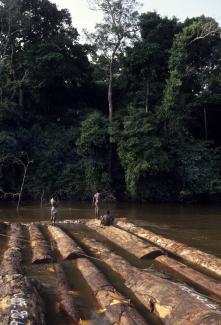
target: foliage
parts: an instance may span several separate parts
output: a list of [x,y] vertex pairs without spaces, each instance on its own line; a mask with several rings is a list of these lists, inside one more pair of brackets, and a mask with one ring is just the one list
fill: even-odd
[[98,191],[106,191],[110,189],[110,181],[108,169],[109,138],[108,129],[108,122],[104,116],[97,112],[93,112],[87,116],[87,117],[82,123],[80,131],[80,136],[77,142],[77,148],[78,152],[81,157],[81,162],[84,167],[85,174],[84,175],[84,182],[88,191],[90,195],[94,192]]
[[[218,49],[220,46],[220,32],[217,23],[211,18],[206,18],[203,16],[185,22],[182,31],[176,35],[171,51],[169,62],[170,75],[165,88],[161,111],[162,116],[170,125],[170,121],[178,120],[180,119],[189,120],[192,113],[191,108],[197,100],[199,105],[199,97],[204,93],[208,86],[207,81],[210,77],[212,70],[216,75],[220,58],[219,59]],[[208,24],[214,26],[215,32],[204,33],[208,27]]]
[[162,143],[160,139],[157,135],[157,126],[151,113],[147,114],[142,110],[130,109],[128,116],[123,117],[122,125],[122,129],[119,133],[117,142],[118,148],[118,152],[122,165],[124,169],[127,188],[131,195],[135,197],[139,192],[139,183],[141,179],[149,176],[150,175],[157,175],[157,174],[168,170],[168,158],[162,147]]
[[168,67],[169,51],[172,45],[174,36],[180,29],[180,25],[175,18],[171,19],[161,17],[155,12],[147,12],[149,13],[142,14],[140,18],[140,23],[141,39],[134,44],[134,46],[127,49],[126,55],[123,60],[123,74],[125,86],[129,91],[129,100],[131,100],[135,106],[146,108],[146,110],[153,110],[161,103],[163,91],[165,86],[165,82],[168,77]]
[[[103,11],[103,22],[97,25],[93,36],[93,46],[79,44],[78,30],[73,26],[68,10],[60,10],[48,0],[1,0],[0,5],[0,163],[10,156],[10,162],[0,164],[0,192],[17,193],[21,187],[24,170],[12,162],[27,156],[32,163],[29,167],[22,190],[23,199],[38,199],[54,195],[62,199],[90,199],[95,190],[106,191],[118,198],[166,202],[190,199],[208,198],[221,192],[221,163],[220,147],[221,131],[219,123],[221,116],[221,72],[220,68],[221,52],[220,28],[214,19],[205,16],[188,19],[182,24],[175,18],[162,17],[155,12],[148,12],[139,16],[136,10],[139,4],[133,0],[90,0]],[[107,117],[107,83],[109,104],[109,121]],[[113,107],[115,111],[112,119]]]
[[88,34],[89,41],[93,44],[95,56],[95,61],[102,61],[106,69],[108,89],[109,120],[112,121],[113,112],[112,93],[114,70],[114,66],[116,63],[117,57],[131,40],[137,37],[138,27],[138,13],[136,10],[139,4],[138,0],[94,0],[93,2],[95,10],[101,10],[103,14],[103,22],[95,25],[95,33]]

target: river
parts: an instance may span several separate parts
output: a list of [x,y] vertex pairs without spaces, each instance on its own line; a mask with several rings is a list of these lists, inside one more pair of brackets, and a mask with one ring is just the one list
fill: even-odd
[[[178,205],[160,205],[121,203],[106,205],[101,208],[103,213],[109,208],[115,217],[126,217],[131,220],[139,221],[140,224],[148,227],[154,231],[162,234],[168,237],[188,244],[201,249],[205,251],[221,257],[221,206],[191,205],[184,206]],[[48,220],[50,217],[50,207],[48,206],[42,208],[33,204],[27,204],[23,206],[17,215],[15,206],[10,204],[6,205],[0,204],[0,220],[12,222],[18,221],[29,222],[41,220]],[[59,207],[59,219],[68,219],[89,218],[93,217],[93,209],[90,203],[64,203],[60,202]]]

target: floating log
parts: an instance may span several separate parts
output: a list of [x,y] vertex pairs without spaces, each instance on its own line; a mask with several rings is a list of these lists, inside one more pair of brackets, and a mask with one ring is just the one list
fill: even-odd
[[71,294],[71,289],[67,281],[65,273],[62,266],[60,264],[56,264],[55,267],[56,274],[58,283],[58,288],[61,299],[61,307],[72,320],[77,325],[80,320],[80,315],[78,310],[76,306],[76,300]]
[[116,254],[101,243],[96,240],[88,238],[84,238],[84,245],[87,245],[93,253],[102,260],[121,276],[124,281],[126,286],[131,289],[131,290],[143,305],[151,312],[157,316],[166,324],[177,324],[181,325],[192,324],[208,325],[207,324],[219,325],[221,321],[221,312],[220,307],[210,301],[193,290],[184,285],[170,281],[157,275],[150,271],[146,271],[138,269],[129,264],[126,260]]
[[117,226],[138,236],[141,238],[145,239],[180,257],[185,261],[192,265],[196,266],[217,278],[221,279],[221,259],[218,258],[210,254],[201,251],[182,243],[177,242],[173,240],[165,238],[162,236],[128,222],[117,221]]
[[33,284],[27,277],[23,275],[22,262],[22,227],[18,224],[11,224],[10,239],[8,245],[8,249],[4,252],[3,261],[1,265],[0,286],[0,324],[5,325],[27,324],[34,325],[44,325],[45,323],[44,313],[42,300]]
[[41,231],[39,226],[34,224],[31,224],[28,229],[29,229],[30,238],[33,256],[32,257],[32,263],[51,263],[53,260],[53,254],[51,249],[48,243],[44,237],[42,232]]
[[103,274],[99,271],[95,265],[85,258],[80,258],[82,259],[77,259],[77,266],[93,292],[97,300],[103,309],[106,317],[111,324],[124,325],[122,324],[133,325],[137,324],[141,325],[145,325],[146,323],[142,317],[138,313],[130,304],[130,302],[114,288],[108,281]]
[[79,257],[80,257],[84,254],[82,250],[66,233],[61,229],[57,227],[53,226],[48,226],[48,229],[51,235],[55,241],[57,245],[57,247],[63,259],[63,260],[68,259],[73,259]]
[[159,267],[162,270],[166,271],[171,274],[177,278],[182,280],[188,283],[193,285],[204,293],[205,293],[221,301],[221,282],[220,282],[205,275],[195,270],[194,270],[187,266],[167,256],[160,256],[155,259],[154,262],[158,268]]
[[0,275],[18,274],[22,274],[22,263],[21,265],[22,257],[22,253],[21,251],[23,246],[22,241],[22,228],[20,224],[12,224],[10,229],[9,236],[10,236],[8,244],[8,248],[4,253],[2,262],[1,266]]
[[36,289],[27,277],[20,274],[9,274],[11,275],[0,276],[0,324],[5,325],[27,324],[34,325],[44,325],[45,321],[43,303]]
[[105,227],[100,225],[100,222],[96,220],[91,220],[86,223],[86,224],[89,228],[97,231],[97,232],[116,244],[129,252],[139,258],[153,258],[163,254],[163,252],[160,248],[151,246],[149,243],[144,241],[136,236],[133,235],[125,231],[112,226]]

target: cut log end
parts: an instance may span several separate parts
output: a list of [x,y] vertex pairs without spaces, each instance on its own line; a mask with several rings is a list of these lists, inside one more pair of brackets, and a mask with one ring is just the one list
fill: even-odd
[[142,256],[141,259],[154,259],[160,256],[164,255],[164,254],[163,250],[153,247],[149,247],[149,252],[145,254],[147,255]]

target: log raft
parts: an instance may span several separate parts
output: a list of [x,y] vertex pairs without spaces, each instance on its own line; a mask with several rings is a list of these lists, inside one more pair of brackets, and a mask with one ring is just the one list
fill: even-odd
[[28,277],[23,274],[22,263],[22,227],[18,224],[12,224],[10,232],[10,239],[8,245],[8,249],[4,252],[3,261],[1,265],[0,282],[0,324],[5,325],[25,324],[36,325],[44,325],[45,321],[43,303],[39,294],[35,287]]
[[56,264],[55,267],[56,274],[58,283],[58,288],[60,296],[60,303],[61,307],[65,312],[72,320],[74,323],[72,324],[77,324],[80,320],[80,316],[79,312],[77,308],[76,300],[71,294],[71,290],[70,286],[67,281],[65,273],[62,266],[60,264]]
[[197,267],[201,270],[221,280],[221,259],[216,257],[212,255],[201,251],[182,243],[177,242],[173,240],[165,238],[162,236],[154,233],[148,230],[128,222],[118,221],[116,224],[122,229],[128,231],[133,234],[137,235],[137,236],[161,247],[171,253],[180,257],[184,261],[192,265]]
[[154,260],[154,264],[161,270],[165,271],[174,276],[178,279],[193,285],[202,292],[209,295],[210,296],[221,301],[221,282],[207,276],[195,270],[194,270],[187,266],[167,256],[159,256]]
[[210,301],[193,290],[185,286],[178,283],[175,283],[159,276],[150,271],[146,271],[138,269],[130,264],[124,259],[117,255],[103,244],[94,239],[84,238],[84,245],[88,246],[93,253],[102,260],[121,276],[125,284],[135,295],[138,299],[147,309],[158,317],[166,324],[173,324],[180,325],[195,324],[208,325],[206,324],[220,325],[221,321],[221,312],[220,307]]
[[90,287],[100,305],[103,308],[105,316],[108,320],[110,324],[121,325],[127,324],[128,325],[137,325],[135,324],[143,325],[147,324],[144,320],[138,313],[130,304],[130,302],[114,288],[108,281],[103,274],[99,271],[95,265],[85,258],[80,258],[82,259],[77,259],[77,267],[80,271]]
[[57,245],[57,247],[61,255],[63,260],[74,259],[78,257],[80,257],[84,254],[82,250],[66,233],[61,229],[55,226],[48,226],[48,229],[52,237],[56,243]]
[[96,220],[91,220],[87,222],[86,221],[86,226],[94,230],[105,237],[109,240],[121,247],[130,253],[134,255],[139,258],[153,258],[163,254],[163,253],[162,249],[153,246],[141,239],[140,239],[136,236],[129,233],[125,231],[112,226],[104,227],[105,226],[100,226],[100,222]]
[[29,229],[29,232],[32,250],[33,255],[32,256],[32,263],[49,263],[53,262],[53,254],[48,242],[47,242],[42,233],[39,226],[35,224],[31,224],[28,229]]

